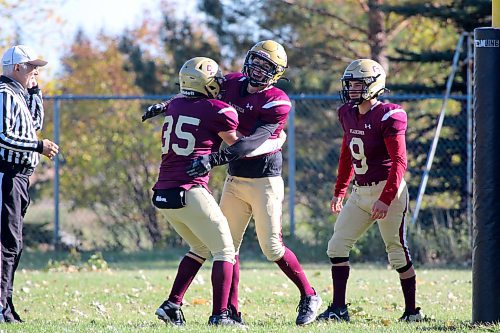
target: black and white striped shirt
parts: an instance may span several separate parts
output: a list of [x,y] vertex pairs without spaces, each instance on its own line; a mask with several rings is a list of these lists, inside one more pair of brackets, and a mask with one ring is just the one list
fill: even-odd
[[36,131],[40,130],[43,124],[44,114],[42,95],[38,89],[32,89],[29,94],[20,83],[2,75],[0,78],[0,160],[6,162],[21,166],[34,168],[39,163],[40,157],[39,153],[43,152],[43,142],[38,139]]

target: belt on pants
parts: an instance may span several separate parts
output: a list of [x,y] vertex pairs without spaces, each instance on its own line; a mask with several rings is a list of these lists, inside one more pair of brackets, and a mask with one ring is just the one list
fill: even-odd
[[25,175],[29,176],[32,175],[35,169],[34,167],[16,164],[4,161],[0,161],[0,172],[7,173],[12,173]]
[[355,180],[354,183],[354,185],[359,186],[374,186],[380,183],[381,181],[365,182],[359,182]]

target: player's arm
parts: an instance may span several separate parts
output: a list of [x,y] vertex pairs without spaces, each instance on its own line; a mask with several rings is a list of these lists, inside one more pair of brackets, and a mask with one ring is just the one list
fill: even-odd
[[240,138],[230,146],[223,149],[218,152],[211,153],[214,162],[213,166],[223,165],[242,157],[254,151],[268,140],[280,124],[259,123],[254,132],[249,136],[242,137]]
[[339,161],[338,170],[337,180],[334,189],[334,193],[331,202],[331,211],[334,213],[339,213],[343,206],[343,200],[346,194],[348,186],[352,177],[354,169],[353,168],[351,158],[351,154],[349,148],[347,144],[347,139],[345,135],[343,137]]
[[392,161],[392,166],[391,166],[386,184],[378,200],[374,204],[372,208],[372,213],[371,217],[374,219],[384,219],[386,216],[391,203],[397,194],[400,185],[407,167],[405,136],[403,135],[397,135],[384,138],[385,144]]
[[397,194],[400,185],[407,167],[407,162],[405,138],[405,135],[397,135],[384,138],[385,144],[392,161],[392,165],[389,171],[387,182],[379,198],[379,200],[388,205],[390,204]]
[[[209,172],[213,167],[226,164],[234,160],[244,156],[256,149],[268,139],[274,132],[278,126],[278,124],[262,124],[257,127],[253,134],[247,137],[243,137],[236,140],[232,145],[217,152],[213,152],[207,155],[201,156],[194,160],[191,165],[187,170],[187,174],[190,176],[197,177],[202,176]],[[230,143],[231,139],[227,138],[229,142],[222,137],[226,143]],[[219,136],[222,134],[219,131]]]
[[173,99],[178,98],[183,96],[182,94],[178,94],[169,99],[153,105],[149,106],[145,112],[142,116],[142,122],[143,122],[148,119],[155,117],[166,112],[170,103]]
[[285,131],[283,130],[276,139],[269,139],[267,140],[261,145],[250,153],[244,156],[249,157],[254,157],[277,151],[277,150],[281,149],[286,140],[287,136]]
[[233,130],[229,130],[231,131],[223,131],[218,133],[219,136],[226,144],[231,145],[235,143],[239,138],[237,131]]

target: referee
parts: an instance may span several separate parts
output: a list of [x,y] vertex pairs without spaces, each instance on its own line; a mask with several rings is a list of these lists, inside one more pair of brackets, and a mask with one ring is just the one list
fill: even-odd
[[39,66],[45,66],[47,62],[39,59],[31,48],[24,45],[18,45],[10,48],[5,52],[2,59],[3,73],[0,77],[0,183],[1,191],[0,195],[1,211],[0,239],[1,243],[0,306],[2,310],[0,321],[9,322],[23,322],[14,308],[12,297],[13,291],[14,274],[18,266],[23,246],[22,233],[24,216],[30,202],[28,190],[29,186],[29,177],[33,172],[40,159],[40,153],[50,158],[54,157],[58,152],[59,147],[53,142],[46,139],[39,141],[36,132],[42,128],[44,113],[42,98],[36,79]]

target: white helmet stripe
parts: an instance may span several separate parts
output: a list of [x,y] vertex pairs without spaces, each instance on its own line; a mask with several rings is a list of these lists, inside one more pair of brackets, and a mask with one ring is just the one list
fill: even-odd
[[268,109],[277,106],[282,105],[286,105],[291,107],[291,103],[290,101],[282,100],[276,100],[278,101],[274,101],[267,103],[263,106],[261,107],[264,109]]
[[384,114],[384,116],[383,116],[381,121],[385,121],[386,120],[393,115],[393,114],[402,112],[404,113],[406,112],[402,109],[394,109]]

